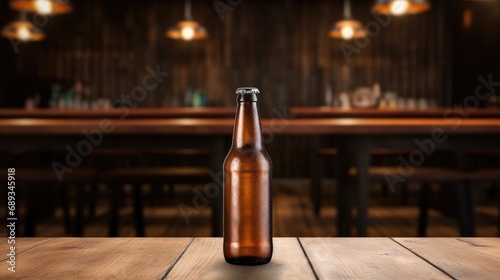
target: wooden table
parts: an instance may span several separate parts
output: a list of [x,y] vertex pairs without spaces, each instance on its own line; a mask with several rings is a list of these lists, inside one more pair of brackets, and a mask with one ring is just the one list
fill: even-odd
[[[480,118],[462,119],[457,127],[457,119],[430,118],[341,118],[337,119],[288,119],[284,120],[270,119],[262,119],[263,133],[281,135],[327,135],[334,136],[340,140],[339,157],[345,159],[345,164],[340,167],[346,175],[350,165],[358,167],[357,184],[358,189],[356,198],[358,211],[357,227],[359,236],[366,236],[368,220],[367,216],[368,200],[368,168],[370,164],[370,150],[376,148],[415,149],[414,139],[429,138],[434,129],[439,129],[449,137],[445,143],[437,145],[437,149],[461,150],[498,148],[500,141],[500,119],[484,119]],[[108,120],[114,127],[112,132],[105,135],[102,143],[98,148],[119,149],[145,149],[199,147],[210,148],[212,152],[212,168],[216,174],[220,172],[223,160],[227,152],[227,144],[232,133],[234,120],[228,119],[174,118],[170,119],[118,119]],[[0,149],[64,149],[67,145],[74,147],[85,138],[81,131],[98,129],[102,119],[38,119],[0,119]],[[351,218],[350,190],[341,177],[339,181],[338,210],[338,226],[339,236],[350,236]],[[214,235],[221,236],[222,228],[221,195],[215,198]]]
[[228,265],[224,260],[222,250],[222,238],[63,238],[45,239],[16,239],[17,252],[15,272],[8,271],[9,265],[5,258],[7,251],[7,243],[4,238],[0,250],[3,259],[0,264],[0,279],[7,279],[316,279],[490,279],[498,279],[500,272],[500,239],[494,238],[274,238],[274,257],[268,265],[249,267]]

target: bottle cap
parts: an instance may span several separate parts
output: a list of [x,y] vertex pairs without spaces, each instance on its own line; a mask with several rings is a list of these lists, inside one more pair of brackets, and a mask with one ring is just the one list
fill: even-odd
[[260,94],[260,92],[258,88],[254,87],[241,87],[236,90],[236,94]]

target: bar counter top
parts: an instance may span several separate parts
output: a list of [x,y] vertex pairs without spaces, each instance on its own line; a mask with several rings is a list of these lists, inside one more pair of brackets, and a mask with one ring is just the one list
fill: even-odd
[[[500,134],[500,119],[454,118],[444,119],[428,118],[424,119],[418,118],[372,118],[284,119],[262,119],[263,134],[330,135],[392,135],[429,134],[438,129],[447,134],[471,135]],[[209,135],[213,134],[220,135],[231,135],[233,130],[234,120],[227,118],[216,119],[208,118],[133,119],[55,119],[24,118],[20,119],[0,119],[0,135],[80,135],[85,130],[100,129],[106,133],[111,133],[117,135]]]
[[235,111],[235,107],[205,107],[201,108],[185,107],[146,108],[134,108],[120,107],[118,108],[112,108],[108,110],[99,109],[93,110],[76,110],[54,109],[35,109],[31,110],[21,109],[0,109],[0,119],[9,118],[95,118],[161,118],[178,118],[182,117],[187,118],[202,118],[207,117],[216,118],[223,117],[234,118]]

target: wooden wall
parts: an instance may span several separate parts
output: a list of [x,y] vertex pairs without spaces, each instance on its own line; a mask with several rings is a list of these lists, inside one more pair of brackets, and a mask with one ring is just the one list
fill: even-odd
[[[263,93],[263,111],[268,115],[273,107],[323,105],[326,85],[332,86],[334,95],[352,87],[367,86],[379,81],[383,90],[397,91],[402,97],[435,97],[442,105],[445,101],[444,77],[446,36],[443,1],[436,1],[432,10],[424,14],[391,19],[387,27],[381,27],[378,36],[370,37],[366,47],[359,47],[367,41],[347,43],[358,52],[352,55],[350,63],[345,57],[340,46],[347,46],[344,41],[327,38],[326,34],[334,22],[342,16],[342,1],[258,1],[244,0],[230,12],[224,13],[224,21],[221,21],[211,1],[193,1],[193,17],[207,27],[211,37],[206,41],[188,42],[167,39],[163,32],[183,17],[183,1],[102,1],[98,0],[80,1],[74,0],[75,11],[69,15],[50,17],[45,28],[48,38],[45,42],[22,45],[16,58],[17,74],[44,80],[82,81],[91,87],[93,95],[114,98],[140,84],[147,73],[145,67],[159,64],[161,69],[170,73],[170,77],[151,93],[142,106],[175,106],[191,80],[198,87],[207,91],[211,105],[233,106],[233,93],[236,86],[259,86]],[[370,13],[371,1],[352,1],[353,16],[365,22],[377,21]]]
[[[445,71],[447,65],[445,7],[442,1],[433,1],[433,10],[424,14],[395,18],[363,47],[348,43],[360,50],[349,61],[345,58],[340,47],[345,42],[327,37],[327,33],[335,21],[342,17],[342,1],[308,1],[304,0],[262,1],[243,0],[233,11],[224,14],[224,21],[220,20],[211,0],[192,0],[194,18],[206,27],[210,35],[209,40],[189,42],[166,39],[164,31],[183,17],[183,1],[164,1],[154,0],[132,1],[73,0],[74,12],[69,15],[50,17],[45,29],[48,37],[47,41],[22,45],[18,54],[5,55],[18,77],[34,78],[45,86],[44,94],[48,99],[48,86],[54,81],[74,82],[79,80],[91,87],[92,96],[115,98],[129,93],[134,86],[142,84],[143,77],[147,74],[145,67],[160,65],[160,69],[170,73],[169,77],[154,90],[140,106],[177,106],[190,81],[198,88],[205,89],[211,106],[234,106],[234,89],[240,86],[258,86],[262,92],[262,114],[271,118],[273,108],[281,110],[286,107],[323,105],[326,86],[331,86],[335,95],[346,89],[380,83],[384,91],[395,91],[405,97],[433,97],[442,105],[448,104]],[[273,157],[307,170],[307,164],[296,162],[288,155],[291,148],[308,159],[308,140],[293,137],[272,142]],[[375,21],[370,9],[373,0],[352,1],[354,17],[365,22]],[[1,95],[11,96],[16,87],[3,86]],[[302,173],[292,169],[279,171],[284,177]],[[10,51],[4,41],[1,46],[4,53]]]

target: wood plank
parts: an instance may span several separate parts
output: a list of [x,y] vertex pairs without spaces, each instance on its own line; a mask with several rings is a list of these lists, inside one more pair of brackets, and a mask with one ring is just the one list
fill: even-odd
[[448,279],[449,277],[395,242],[388,238],[352,238],[346,239],[336,238],[299,238],[301,243],[316,273],[320,279],[406,279],[410,278],[415,279]]
[[459,279],[498,279],[500,274],[500,239],[496,238],[406,238],[394,238],[394,240],[415,253],[446,272],[453,277]]
[[296,238],[277,238],[273,239],[274,245],[274,253],[273,258],[270,263],[259,267],[239,266],[231,265],[225,262],[223,254],[223,242],[222,238],[196,238],[173,269],[167,276],[166,279],[295,279],[299,277],[303,279],[314,279],[314,275],[302,250]]
[[17,262],[16,273],[8,272],[6,262],[0,263],[0,279],[5,279],[8,275],[9,279],[108,279],[112,278],[133,279],[148,279],[159,278],[174,263],[176,259],[191,242],[192,238],[177,238],[167,239],[153,238],[149,239],[131,238],[114,239],[110,238],[60,238],[44,244],[28,251],[18,257]]
[[1,261],[3,261],[7,259],[6,255],[9,253],[11,245],[16,247],[16,255],[18,255],[28,250],[46,242],[50,241],[52,238],[16,238],[15,240],[15,244],[9,244],[7,238],[1,238],[0,244],[2,244],[2,246],[0,246],[0,251]]

